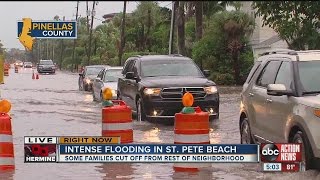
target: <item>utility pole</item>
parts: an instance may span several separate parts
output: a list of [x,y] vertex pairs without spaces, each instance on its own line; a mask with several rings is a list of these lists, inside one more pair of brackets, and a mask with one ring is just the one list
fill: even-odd
[[96,1],[93,1],[93,5],[91,13],[91,23],[90,28],[89,43],[89,50],[88,57],[88,61],[87,65],[90,65],[91,52],[92,36],[93,24],[95,13],[95,7]]
[[54,49],[55,43],[54,39],[52,42],[52,60],[55,61],[54,58],[54,53],[55,47]]
[[175,18],[175,14],[176,4],[173,0],[172,4],[172,8],[171,21],[170,33],[169,46],[169,54],[172,54],[173,45],[174,35],[174,30]]
[[86,10],[87,14],[86,12],[87,16],[87,31],[89,34],[89,10],[88,1],[86,1]]
[[119,57],[119,66],[123,65],[122,64],[122,57],[125,44],[125,23],[126,7],[126,1],[124,1],[124,4],[123,13],[121,27],[121,37],[120,41],[121,39],[120,45],[118,57]]
[[37,60],[40,60],[40,41],[39,40],[35,41],[37,42]]
[[[55,44],[56,42],[53,38],[51,42],[52,42],[52,59],[55,63],[55,58],[54,54],[55,50]],[[54,19],[56,21],[60,20],[59,19],[58,16],[55,16]]]
[[47,38],[46,41],[46,59],[49,59],[49,42]]
[[[74,61],[75,58],[75,51],[76,43],[76,39],[74,39],[73,46],[72,61],[74,64],[75,60]],[[78,13],[79,5],[79,1],[77,1],[76,14],[77,30],[78,28]],[[75,63],[75,66],[77,66],[77,63]]]
[[41,54],[42,56],[41,51],[42,49],[41,44],[41,40],[39,38],[39,60],[43,59],[42,58],[42,57]]
[[[64,48],[63,45],[64,47],[63,39],[61,39],[61,44],[60,45],[61,49],[60,60],[59,69],[62,70],[63,56],[64,52]],[[65,21],[65,16],[63,16],[63,21]]]

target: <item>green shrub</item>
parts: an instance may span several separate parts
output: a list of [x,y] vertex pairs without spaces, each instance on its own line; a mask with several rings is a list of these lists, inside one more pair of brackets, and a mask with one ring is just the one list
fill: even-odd
[[216,83],[218,85],[234,85],[235,83],[234,79],[232,74],[228,73],[222,73],[214,72],[214,74],[213,72],[209,78],[210,79]]

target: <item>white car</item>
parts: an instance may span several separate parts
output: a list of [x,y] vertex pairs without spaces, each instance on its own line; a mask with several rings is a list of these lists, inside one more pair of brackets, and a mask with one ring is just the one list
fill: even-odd
[[94,101],[101,101],[102,99],[102,93],[103,89],[107,88],[111,88],[113,96],[112,99],[117,99],[117,85],[119,77],[123,75],[121,73],[123,68],[124,67],[107,67],[105,68],[99,72],[98,76],[94,79],[92,86],[93,98]]

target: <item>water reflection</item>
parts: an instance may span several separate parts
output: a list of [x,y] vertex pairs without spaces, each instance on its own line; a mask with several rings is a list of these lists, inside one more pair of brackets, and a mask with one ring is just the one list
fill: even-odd
[[210,140],[210,144],[217,144],[221,142],[221,137],[219,133],[220,128],[219,125],[219,120],[213,120],[210,125],[211,127],[209,131]]
[[104,180],[115,179],[132,179],[134,174],[135,174],[134,171],[133,164],[131,163],[104,163],[103,165],[97,166],[98,170],[102,175],[102,179]]
[[210,180],[214,179],[212,173],[213,172],[208,169],[199,169],[199,171],[197,172],[179,172],[173,171],[172,178],[172,179],[177,180],[183,179],[200,180]]
[[153,128],[144,132],[144,136],[143,137],[146,141],[147,142],[151,142],[158,143],[162,142],[162,141],[159,136],[161,131],[158,127],[153,127]]
[[93,98],[91,94],[89,94],[85,95],[84,99],[85,97],[84,102],[92,102],[93,100]]
[[14,171],[1,171],[0,169],[0,179],[3,180],[12,180],[14,175]]

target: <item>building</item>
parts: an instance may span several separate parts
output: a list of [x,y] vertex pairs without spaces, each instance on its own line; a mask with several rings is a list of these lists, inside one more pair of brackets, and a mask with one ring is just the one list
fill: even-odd
[[111,14],[107,14],[103,15],[104,20],[103,23],[107,23],[111,21],[114,17],[115,16],[120,13],[109,13]]
[[[109,13],[111,14],[106,14],[102,16],[104,19],[103,23],[109,23],[115,16],[119,16],[122,17],[122,13]],[[133,13],[126,13],[126,18],[130,17],[132,14]]]
[[[280,38],[277,32],[273,29],[267,26],[262,26],[263,22],[261,17],[256,17],[255,20],[255,28],[251,38],[250,43],[253,49],[253,52],[256,59],[261,53],[273,49],[286,49],[288,48],[288,44]],[[242,5],[241,10],[249,15],[254,18],[255,10],[251,7],[252,1],[245,1],[241,2]]]

